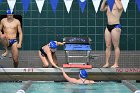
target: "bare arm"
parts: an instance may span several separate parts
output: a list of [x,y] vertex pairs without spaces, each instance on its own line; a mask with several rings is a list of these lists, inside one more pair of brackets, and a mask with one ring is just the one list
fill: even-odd
[[121,10],[122,8],[123,10],[123,8],[122,4],[120,0],[115,0],[115,3],[119,10],[120,9]]
[[89,80],[91,84],[97,83],[95,81],[91,80]]
[[66,43],[64,42],[57,42],[57,45],[64,45]]
[[2,32],[3,25],[1,20],[0,25],[0,34],[1,36]]
[[23,37],[23,35],[20,22],[18,20],[18,27],[19,39],[19,43],[20,47],[18,48],[21,48]]
[[100,10],[101,11],[106,11],[107,9],[107,4],[106,6],[107,1],[105,0],[103,0]]
[[61,68],[59,67],[55,64],[53,60],[52,55],[49,49],[48,49],[45,51],[51,64],[55,67],[57,68]]
[[72,83],[77,83],[77,79],[69,77],[65,72],[63,68],[61,68],[64,78],[68,81]]

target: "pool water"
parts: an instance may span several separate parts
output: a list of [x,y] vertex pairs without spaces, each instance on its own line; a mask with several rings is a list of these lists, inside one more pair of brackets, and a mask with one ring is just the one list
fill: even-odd
[[[113,82],[100,82],[96,84],[88,85],[80,85],[74,84],[67,82],[49,82],[43,81],[45,82],[33,82],[29,89],[25,92],[28,93],[132,93],[126,86],[121,83]],[[16,93],[17,90],[21,88],[23,84],[22,83],[8,82],[10,83],[6,82],[0,82],[0,93]]]
[[134,84],[140,91],[140,83],[138,83],[132,82],[133,86]]
[[21,88],[22,84],[21,82],[19,83],[15,82],[17,83],[11,82],[0,82],[0,93],[16,93],[17,90]]
[[136,83],[136,85],[135,83],[136,87],[140,89],[140,84]]
[[58,83],[54,82],[44,82],[42,83],[33,83],[31,87],[27,90],[27,93],[132,93],[126,86],[121,83],[111,82],[99,82],[98,84],[86,85],[79,85],[66,82],[56,82]]

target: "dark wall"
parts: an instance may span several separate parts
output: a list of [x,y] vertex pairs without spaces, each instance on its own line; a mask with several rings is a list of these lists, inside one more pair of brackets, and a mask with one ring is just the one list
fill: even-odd
[[[98,11],[98,13],[96,13],[92,3],[92,0],[87,0],[87,4],[84,13],[81,13],[81,11],[79,7],[78,0],[73,0],[73,3],[71,9],[69,13],[67,13],[65,5],[63,1],[64,0],[59,0],[59,2],[57,8],[56,13],[53,12],[49,0],[45,0],[45,3],[41,14],[39,13],[35,0],[29,0],[31,1],[29,7],[28,13],[24,13],[23,8],[21,1],[22,0],[17,0],[14,11],[15,14],[23,16],[22,17],[22,22],[24,37],[22,50],[37,50],[42,46],[47,43],[51,40],[55,40],[62,41],[64,36],[65,37],[70,37],[68,36],[77,37],[90,37],[92,40],[91,44],[93,50],[105,50],[104,31],[106,24],[106,14],[102,12]],[[139,13],[135,3],[134,0],[130,0],[128,7],[127,12],[123,12],[121,19],[122,29],[122,31],[120,43],[121,50],[140,50],[140,11]],[[3,0],[3,1],[0,6],[0,14],[5,14],[6,10],[8,9],[8,5],[6,1],[7,0]],[[60,47],[61,50],[64,47]]]

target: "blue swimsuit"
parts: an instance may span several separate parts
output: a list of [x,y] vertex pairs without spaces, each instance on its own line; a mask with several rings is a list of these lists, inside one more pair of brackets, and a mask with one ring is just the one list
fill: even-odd
[[11,39],[7,40],[9,41],[9,46],[7,47],[11,47],[16,41],[17,43],[17,39]]
[[107,28],[110,33],[114,28],[120,28],[121,30],[121,24],[114,24],[112,25],[107,25]]

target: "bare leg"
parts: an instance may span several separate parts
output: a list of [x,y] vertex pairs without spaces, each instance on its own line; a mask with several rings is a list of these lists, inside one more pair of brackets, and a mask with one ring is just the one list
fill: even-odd
[[43,68],[44,67],[48,68],[49,64],[46,58],[47,57],[44,57],[42,56],[40,51],[38,52],[39,54],[39,56],[43,64]]
[[105,36],[106,48],[106,62],[104,66],[102,67],[109,67],[109,61],[111,53],[111,35],[107,28],[106,28],[105,32]]
[[114,46],[115,52],[115,61],[113,66],[112,67],[114,68],[119,67],[118,64],[120,53],[119,43],[120,39],[121,29],[117,28],[113,29],[113,30],[111,34],[112,36],[112,41]]
[[13,44],[11,48],[12,56],[14,62],[13,65],[14,63],[14,68],[17,68],[19,63],[18,59],[19,55],[18,53],[17,42]]
[[5,52],[1,55],[5,57],[8,53],[8,47],[7,49],[8,45],[8,41],[5,35],[3,35],[5,34],[1,35],[0,39],[2,39],[0,41],[4,48],[4,50]]

